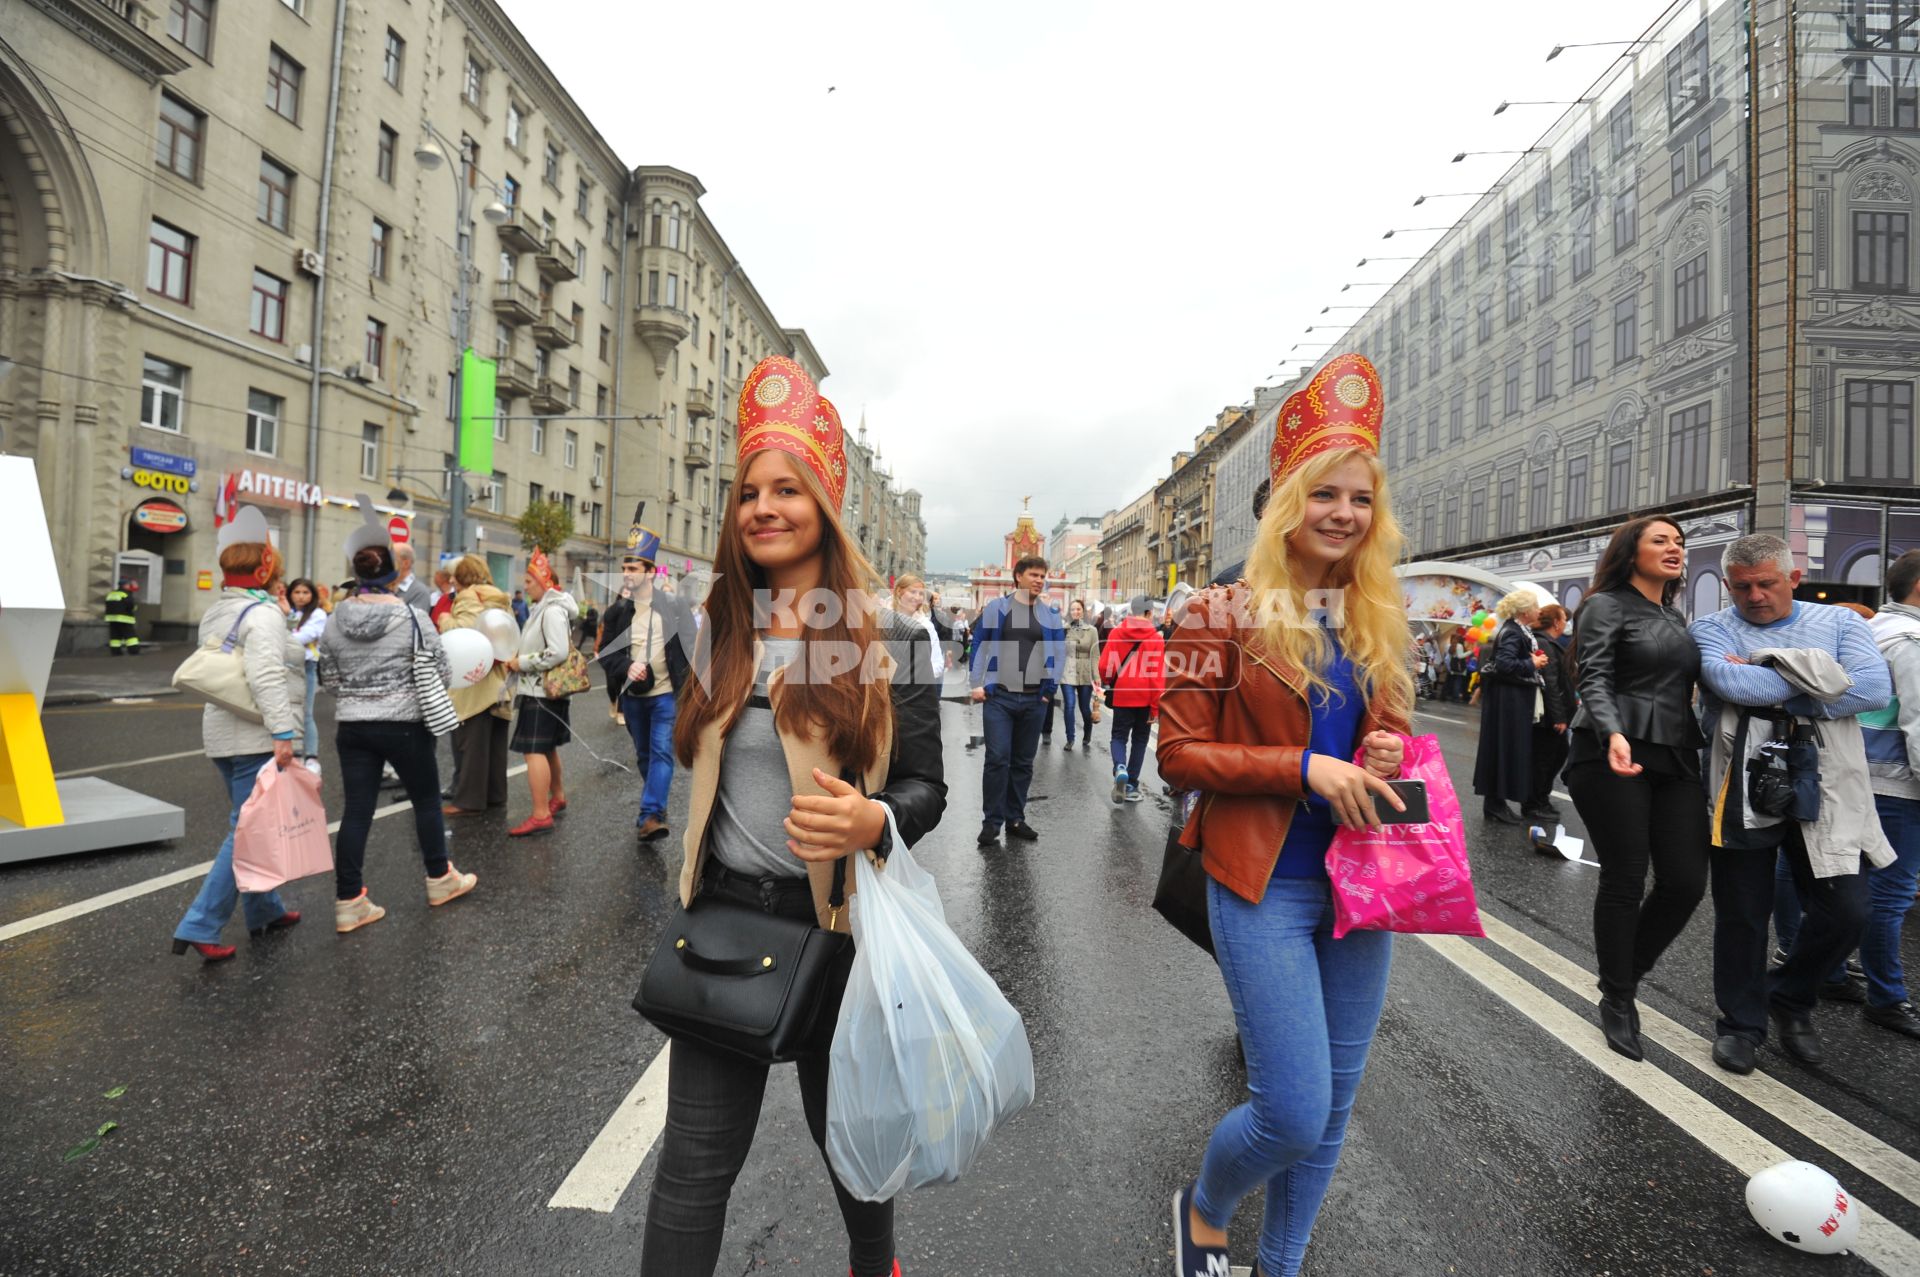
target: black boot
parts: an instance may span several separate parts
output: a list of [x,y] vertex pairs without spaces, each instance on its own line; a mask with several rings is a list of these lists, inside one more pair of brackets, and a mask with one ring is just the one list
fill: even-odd
[[1603,996],[1599,1005],[1599,1020],[1606,1040],[1610,1048],[1630,1060],[1639,1061],[1645,1058],[1635,1023],[1635,1009],[1633,1000]]

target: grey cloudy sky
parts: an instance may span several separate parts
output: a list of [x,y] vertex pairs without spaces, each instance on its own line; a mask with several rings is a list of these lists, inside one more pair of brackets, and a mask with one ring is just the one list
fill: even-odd
[[612,7],[601,0],[503,0],[505,8],[627,164],[670,163],[695,174],[709,191],[702,203],[783,324],[805,327],[833,372],[825,386],[852,429],[862,415],[899,482],[924,492],[930,568],[959,569],[998,556],[1025,494],[1044,529],[1063,515],[1098,514],[1138,496],[1224,405],[1245,402],[1311,325],[1361,313],[1318,314],[1321,306],[1377,296],[1344,282],[1393,279],[1407,262],[1354,269],[1360,256],[1423,251],[1434,234],[1379,237],[1389,227],[1444,226],[1468,206],[1464,199],[1410,207],[1418,193],[1485,190],[1506,168],[1503,156],[1449,163],[1456,150],[1527,147],[1558,109],[1520,106],[1494,118],[1499,99],[1577,99],[1620,49],[1574,50],[1545,63],[1552,44],[1634,38],[1667,7],[1658,0],[1507,0],[1147,4],[990,0],[945,4],[828,0],[801,5],[742,0]]

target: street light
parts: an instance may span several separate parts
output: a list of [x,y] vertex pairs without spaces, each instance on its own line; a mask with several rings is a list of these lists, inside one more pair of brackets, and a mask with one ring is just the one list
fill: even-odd
[[1319,313],[1326,314],[1335,309],[1346,310],[1368,310],[1372,307],[1364,306],[1337,305],[1324,307]]
[[1546,56],[1545,61],[1552,62],[1565,50],[1575,48],[1635,46],[1649,42],[1644,39],[1627,41],[1587,42],[1568,44],[1555,44]]
[[1416,207],[1423,205],[1428,199],[1451,198],[1478,198],[1491,193],[1491,191],[1470,193],[1464,192],[1424,194],[1417,196],[1412,205]]
[[1392,281],[1355,281],[1343,285],[1340,291],[1344,293],[1354,286],[1392,287]]
[[1446,232],[1456,228],[1453,226],[1436,227],[1400,228],[1391,229],[1383,234],[1382,240],[1391,239],[1398,233]]
[[1471,156],[1504,155],[1524,155],[1542,152],[1543,148],[1533,147],[1520,150],[1503,150],[1467,151],[1458,153],[1453,157],[1451,162],[1458,163]]
[[1387,256],[1383,257],[1362,257],[1356,264],[1357,268],[1363,268],[1372,262],[1407,261],[1418,261],[1423,259],[1415,256]]
[[1538,105],[1550,105],[1565,106],[1590,104],[1593,99],[1587,98],[1572,100],[1524,100],[1516,101],[1502,100],[1492,113],[1497,116],[1502,114],[1513,106]]

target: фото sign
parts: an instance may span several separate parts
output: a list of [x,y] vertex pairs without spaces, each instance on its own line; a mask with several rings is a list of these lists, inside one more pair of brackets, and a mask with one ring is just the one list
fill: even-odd
[[191,480],[183,475],[141,468],[131,471],[131,482],[136,486],[183,496],[188,495],[192,489]]

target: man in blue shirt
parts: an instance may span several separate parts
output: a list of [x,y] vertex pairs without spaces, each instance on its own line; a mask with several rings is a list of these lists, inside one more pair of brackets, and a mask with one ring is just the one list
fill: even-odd
[[1058,611],[1041,597],[1048,565],[1042,557],[1025,556],[1014,563],[1014,592],[985,604],[974,629],[970,677],[972,701],[982,704],[986,753],[983,775],[983,823],[977,845],[993,846],[1003,825],[1010,836],[1032,842],[1039,834],[1025,821],[1025,808],[1048,699],[1056,694],[1057,680],[1063,666],[1065,628]]
[[[1772,831],[1733,829],[1734,821],[1716,820],[1711,866],[1714,905],[1714,991],[1720,1014],[1712,1055],[1716,1063],[1734,1073],[1751,1072],[1770,1017],[1786,1052],[1809,1064],[1819,1063],[1824,1055],[1810,1017],[1825,978],[1859,943],[1868,914],[1868,893],[1859,850],[1823,848],[1813,857],[1799,821],[1787,818],[1779,824],[1779,848],[1752,845],[1756,835]],[[1801,577],[1787,542],[1767,533],[1735,540],[1722,555],[1723,579],[1735,605],[1694,621],[1690,629],[1701,654],[1700,688],[1710,737],[1715,735],[1723,705],[1778,708],[1788,715],[1830,721],[1885,707],[1892,693],[1890,673],[1864,620],[1846,609],[1793,599]],[[1824,703],[1800,691],[1774,669],[1747,663],[1751,652],[1768,648],[1821,650],[1835,656],[1853,685],[1835,700]],[[1784,852],[1805,905],[1804,921],[1785,963],[1768,972],[1768,923],[1773,906],[1776,858]],[[1864,749],[1856,745],[1857,759],[1834,747],[1820,750],[1820,768],[1867,770]],[[1746,785],[1745,766],[1738,758],[1728,763],[1727,785]]]

